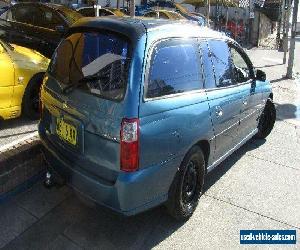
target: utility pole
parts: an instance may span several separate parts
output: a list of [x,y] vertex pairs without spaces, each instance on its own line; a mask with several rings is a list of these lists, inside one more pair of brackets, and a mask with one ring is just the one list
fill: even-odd
[[277,31],[276,40],[276,44],[278,49],[282,49],[280,47],[280,40],[281,26],[284,27],[285,23],[284,24],[285,6],[285,0],[282,0],[282,5],[280,11],[280,18],[278,24]]
[[210,0],[207,0],[207,25],[209,28],[210,24]]
[[292,25],[291,34],[290,47],[288,64],[287,73],[287,78],[292,79],[293,77],[293,70],[294,60],[295,46],[296,28],[297,22],[298,10],[299,0],[294,0],[293,14]]
[[130,15],[131,17],[135,17],[135,0],[130,0]]
[[284,18],[283,41],[283,49],[284,53],[283,60],[283,64],[287,64],[286,63],[288,48],[288,41],[289,27],[289,23],[291,8],[292,0],[285,0],[285,13]]

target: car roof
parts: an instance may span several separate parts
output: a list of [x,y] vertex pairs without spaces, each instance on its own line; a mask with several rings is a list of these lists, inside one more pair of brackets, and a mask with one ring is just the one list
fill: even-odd
[[88,17],[82,18],[75,23],[75,24],[71,26],[69,33],[73,33],[75,31],[79,29],[84,29],[88,28],[95,29],[106,29],[121,33],[133,40],[137,40],[147,32],[150,36],[152,32],[153,33],[159,33],[158,39],[165,38],[173,36],[180,37],[198,37],[209,38],[209,37],[221,39],[227,38],[222,33],[214,31],[206,27],[200,27],[197,23],[185,20],[180,20],[154,19],[139,17],[134,18],[128,17],[121,17],[111,16],[109,17]]
[[[43,6],[51,8],[55,10],[62,9],[68,9],[66,6],[59,4],[51,3],[45,2],[47,3],[39,2],[19,2],[14,5],[15,6],[30,5],[30,6],[34,5]],[[72,9],[70,9],[70,10],[74,10]]]

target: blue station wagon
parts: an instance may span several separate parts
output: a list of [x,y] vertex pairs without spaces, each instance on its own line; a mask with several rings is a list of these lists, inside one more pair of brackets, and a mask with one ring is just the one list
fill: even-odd
[[45,183],[49,186],[55,183],[67,183],[78,192],[97,203],[101,204],[125,215],[133,215],[162,204],[166,205],[171,215],[180,220],[186,220],[193,214],[202,193],[205,175],[252,137],[265,138],[272,130],[276,116],[271,87],[264,72],[255,69],[243,49],[231,39],[209,29],[187,22],[159,20],[147,20],[127,18],[84,18],[72,26],[56,50],[44,79],[41,91],[42,109],[39,127],[39,134],[44,146],[44,154],[48,167]]

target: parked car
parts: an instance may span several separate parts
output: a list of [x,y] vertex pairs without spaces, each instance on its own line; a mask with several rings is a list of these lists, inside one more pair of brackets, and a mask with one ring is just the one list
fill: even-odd
[[171,1],[159,0],[154,0],[156,1],[152,1],[148,2],[147,7],[148,8],[155,9],[160,8],[167,10],[171,10],[175,11],[188,20],[197,22],[200,26],[205,26],[207,25],[207,21],[206,17],[198,13],[192,13],[187,10],[184,6],[178,3],[175,3]]
[[11,5],[7,2],[2,0],[0,0],[0,15],[7,10],[10,6]]
[[207,19],[203,14],[195,12],[190,12],[190,15],[195,17],[198,19],[194,21],[196,21],[202,26],[208,26],[208,22]]
[[207,26],[207,18],[203,15],[199,13],[194,12],[190,12],[184,7],[180,4],[178,3],[174,3],[175,8],[178,13],[179,13],[188,20],[197,22],[200,26]]
[[252,137],[265,138],[271,131],[275,121],[276,112],[274,107],[272,90],[264,72],[255,69],[247,55],[239,45],[229,38],[207,28],[194,24],[175,21],[121,18],[117,19],[83,19],[71,27],[64,41],[60,44],[53,57],[41,88],[42,116],[39,126],[39,135],[44,146],[44,154],[49,165],[45,184],[51,186],[54,182],[64,183],[64,179],[78,191],[96,202],[126,215],[132,215],[164,203],[174,218],[187,219],[193,214],[202,192],[205,174],[209,172]]
[[[121,11],[117,9],[113,8],[100,8],[98,12],[99,12],[98,16],[117,16],[122,17],[126,15]],[[92,6],[88,6],[90,7],[82,7],[75,10],[83,16],[88,17],[94,17],[95,15],[95,8]]]
[[0,119],[4,119],[4,120],[18,117],[23,113],[28,117],[32,119],[37,119],[39,116],[39,91],[45,71],[46,71],[50,60],[33,50],[12,44],[5,43],[4,41],[0,40],[0,115]]
[[[0,16],[0,17],[9,23],[0,25],[0,29],[3,29],[12,40],[14,36],[10,33],[22,33],[23,38],[20,45],[27,44],[28,48],[36,49],[44,55],[50,58],[61,39],[63,34],[67,31],[70,26],[82,17],[80,14],[75,11],[60,5],[45,3],[24,3],[19,3],[14,5]],[[20,41],[11,40],[7,41],[13,43],[17,43]]]
[[152,10],[144,14],[144,17],[148,17],[162,19],[178,20],[182,19],[183,21],[185,18],[178,13],[174,12],[175,11],[158,10]]

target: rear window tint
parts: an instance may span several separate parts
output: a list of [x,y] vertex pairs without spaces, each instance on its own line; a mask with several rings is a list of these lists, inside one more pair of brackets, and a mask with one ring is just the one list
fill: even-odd
[[146,94],[146,98],[152,98],[195,90],[203,88],[203,82],[200,70],[199,55],[197,44],[192,41],[178,39],[178,40],[163,41],[154,48],[150,64],[150,68],[148,78],[148,82]]
[[119,100],[123,99],[127,83],[130,62],[129,55],[129,42],[122,36],[112,33],[76,33],[69,36],[67,39],[63,40],[55,52],[48,72],[64,85],[76,85],[76,88],[101,97],[114,100]]

